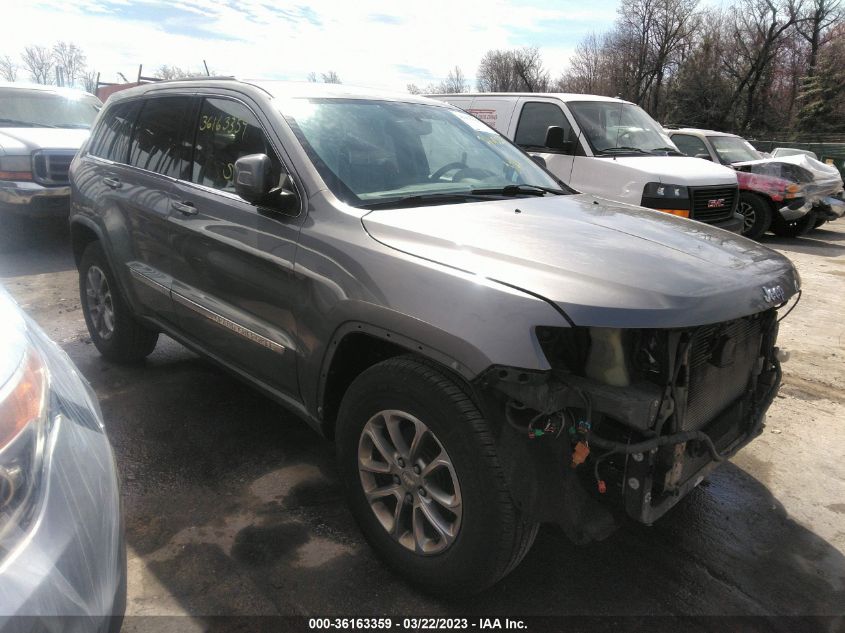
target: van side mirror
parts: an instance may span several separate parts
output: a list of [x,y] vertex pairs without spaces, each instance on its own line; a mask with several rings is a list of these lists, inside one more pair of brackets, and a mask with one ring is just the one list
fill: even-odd
[[549,126],[546,133],[545,146],[550,149],[567,154],[571,154],[574,147],[574,142],[565,140],[565,134],[563,129],[559,126]]
[[237,159],[234,165],[234,181],[236,193],[245,200],[254,204],[259,203],[267,197],[272,187],[272,161],[266,154],[251,154]]
[[536,155],[530,155],[530,157],[535,163],[544,168],[547,168],[547,164],[545,160],[542,156]]

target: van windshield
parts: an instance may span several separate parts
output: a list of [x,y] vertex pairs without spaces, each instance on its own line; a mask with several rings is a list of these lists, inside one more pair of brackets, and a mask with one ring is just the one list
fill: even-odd
[[566,103],[576,120],[581,131],[596,155],[663,155],[667,154],[682,155],[669,137],[655,121],[641,108],[632,104],[614,101],[588,102],[577,101]]
[[64,94],[14,89],[0,91],[0,127],[45,127],[89,129],[93,122],[101,106],[100,101],[92,96],[73,93]]
[[289,100],[280,104],[280,109],[329,189],[340,199],[351,205],[367,208],[398,206],[404,201],[448,203],[485,199],[499,195],[543,195],[562,192],[564,186],[493,129],[465,112],[443,106],[377,100],[304,98]]

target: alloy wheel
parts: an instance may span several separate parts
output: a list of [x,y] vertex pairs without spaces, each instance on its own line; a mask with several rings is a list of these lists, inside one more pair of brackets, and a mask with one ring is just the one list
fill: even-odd
[[358,465],[362,487],[371,509],[382,526],[393,539],[407,549],[421,555],[431,555],[443,552],[454,542],[460,529],[462,516],[462,501],[459,483],[452,461],[443,446],[426,424],[408,413],[396,410],[385,410],[374,415],[363,428],[358,442]]
[[110,288],[104,271],[95,265],[91,265],[88,270],[86,277],[85,291],[88,310],[93,327],[98,335],[103,340],[108,340],[113,336],[115,321],[114,305]]
[[749,202],[741,201],[739,206],[739,210],[743,217],[743,229],[742,233],[745,234],[749,233],[753,227],[756,221],[756,213],[754,207]]

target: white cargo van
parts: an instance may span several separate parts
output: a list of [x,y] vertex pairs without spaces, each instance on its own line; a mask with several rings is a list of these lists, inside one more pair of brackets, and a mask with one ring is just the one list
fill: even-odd
[[737,213],[738,193],[737,177],[733,169],[682,155],[660,126],[642,109],[630,102],[601,96],[555,93],[481,93],[465,94],[427,95],[456,106],[472,114],[498,131],[532,154],[542,158],[550,171],[576,190],[601,196],[616,201],[643,206],[694,219],[738,233],[742,230],[742,217]]

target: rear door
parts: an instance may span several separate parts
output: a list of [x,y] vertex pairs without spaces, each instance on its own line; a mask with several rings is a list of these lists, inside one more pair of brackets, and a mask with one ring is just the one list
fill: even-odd
[[145,298],[159,316],[172,323],[176,321],[170,294],[172,282],[172,259],[170,249],[170,228],[167,220],[172,211],[171,191],[174,183],[183,168],[185,148],[181,142],[181,135],[188,113],[191,98],[187,95],[152,96],[144,100],[133,128],[128,156],[128,167],[120,178],[120,189],[126,211],[129,240],[132,245],[134,257],[126,263],[137,293]]
[[[526,151],[543,158],[548,169],[565,183],[570,184],[573,163],[578,141],[570,122],[557,100],[537,97],[526,97],[519,100],[515,122],[512,126],[512,137],[515,143]],[[550,126],[562,127],[564,134],[564,140],[571,143],[571,149],[567,151],[548,148],[545,144],[547,131]]]
[[275,178],[281,178],[284,168],[278,151],[268,132],[270,124],[257,106],[245,96],[209,95],[196,97],[194,116],[188,128],[192,150],[189,168],[174,188],[174,212],[171,216],[174,265],[173,298],[182,331],[212,355],[269,387],[289,395],[298,396],[295,359],[298,347],[294,317],[294,258],[303,214],[284,214],[249,203],[236,195],[233,178],[235,161],[242,156],[263,152],[272,158]]

